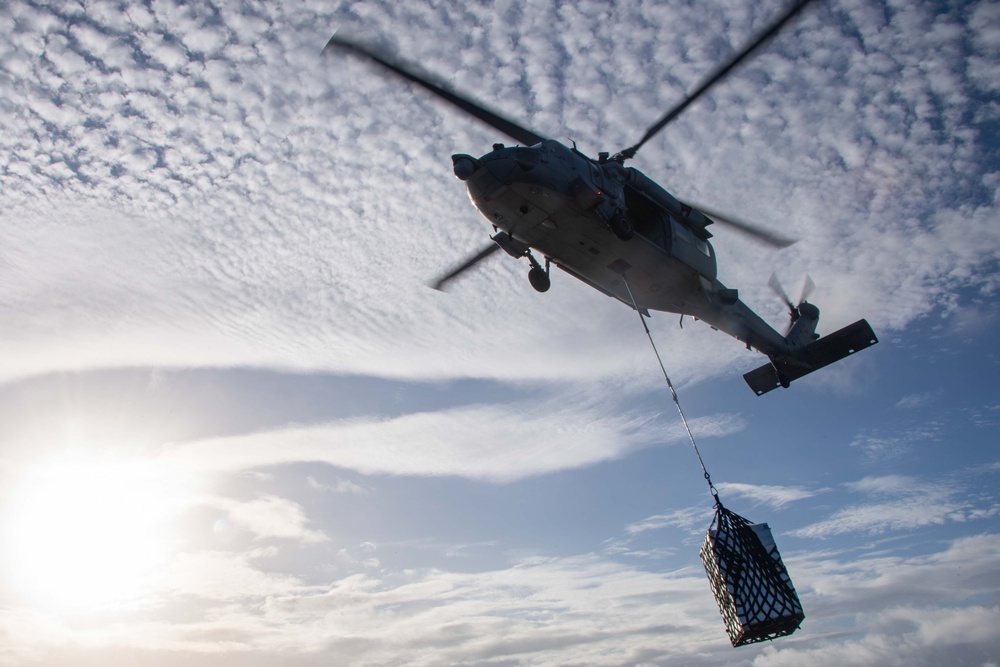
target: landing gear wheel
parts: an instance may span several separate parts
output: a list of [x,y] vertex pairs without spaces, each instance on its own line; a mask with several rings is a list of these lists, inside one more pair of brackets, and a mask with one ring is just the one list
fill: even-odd
[[619,211],[610,218],[609,225],[614,234],[623,241],[627,241],[633,238],[635,231],[631,222],[623,212]]
[[551,285],[550,277],[546,271],[539,266],[537,266],[530,269],[528,273],[528,278],[531,285],[535,290],[541,293],[547,292]]

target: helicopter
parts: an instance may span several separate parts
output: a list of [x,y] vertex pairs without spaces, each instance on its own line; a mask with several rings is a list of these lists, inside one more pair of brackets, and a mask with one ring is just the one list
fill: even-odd
[[726,333],[767,356],[770,362],[743,375],[746,383],[759,396],[879,342],[867,320],[862,319],[822,338],[816,332],[820,309],[806,300],[813,283],[808,277],[798,304],[789,299],[773,274],[769,284],[789,308],[790,323],[782,335],[740,300],[738,291],[718,281],[718,265],[708,226],[718,221],[774,247],[786,247],[795,241],[749,223],[679,200],[647,175],[625,164],[649,140],[797,15],[812,0],[800,0],[646,131],[638,143],[615,153],[600,152],[596,160],[579,151],[574,141],[570,147],[527,128],[446,87],[415,68],[361,42],[334,34],[323,50],[323,56],[343,52],[367,60],[428,91],[514,140],[517,145],[493,144],[491,151],[479,157],[461,153],[451,156],[454,175],[466,185],[472,203],[494,228],[488,245],[436,280],[432,286],[439,289],[499,250],[529,263],[528,280],[538,293],[550,290],[552,265],[647,316],[654,310],[690,316]]

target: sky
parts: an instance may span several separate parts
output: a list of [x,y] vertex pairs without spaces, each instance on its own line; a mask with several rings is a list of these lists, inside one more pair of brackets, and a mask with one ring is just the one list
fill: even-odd
[[894,0],[819,0],[760,53],[643,147],[632,164],[676,194],[801,239],[779,251],[717,227],[719,278],[777,329],[788,313],[766,284],[773,271],[792,294],[808,273],[823,335],[865,316],[880,344],[760,398],[739,377],[766,359],[701,323],[653,312],[649,325],[721,498],[737,514],[770,524],[807,616],[795,635],[762,645],[731,648],[698,556],[713,501],[635,312],[559,271],[545,295],[529,288],[526,264],[499,253],[441,293],[426,284],[485,243],[491,230],[451,172],[451,153],[485,154],[503,135],[351,57],[319,57],[334,30],[373,43],[538,132],[593,154],[625,148],[783,9],[785,3],[714,0],[342,2],[13,2],[0,8],[0,664],[21,665],[659,665],[1000,665],[1000,393],[997,327],[1000,322],[1000,3]]

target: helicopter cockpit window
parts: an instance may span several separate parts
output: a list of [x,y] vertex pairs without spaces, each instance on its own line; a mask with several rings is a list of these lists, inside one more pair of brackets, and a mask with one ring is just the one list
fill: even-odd
[[514,148],[514,158],[519,161],[529,162],[537,164],[541,161],[542,156],[541,152],[536,150],[533,148]]
[[706,241],[700,239],[696,239],[695,244],[699,251],[706,256],[710,258],[711,254],[710,249]]
[[514,157],[518,164],[524,168],[529,169],[539,164],[541,160],[541,152],[531,148],[519,148],[514,149]]

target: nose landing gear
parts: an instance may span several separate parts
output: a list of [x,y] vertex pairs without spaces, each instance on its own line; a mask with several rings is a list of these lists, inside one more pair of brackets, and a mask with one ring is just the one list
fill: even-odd
[[531,265],[528,275],[529,281],[533,288],[539,292],[547,292],[551,285],[549,271],[551,258],[546,257],[544,268],[533,255],[530,248],[527,244],[512,237],[510,233],[505,231],[498,231],[491,239],[508,254],[516,258],[527,257]]

